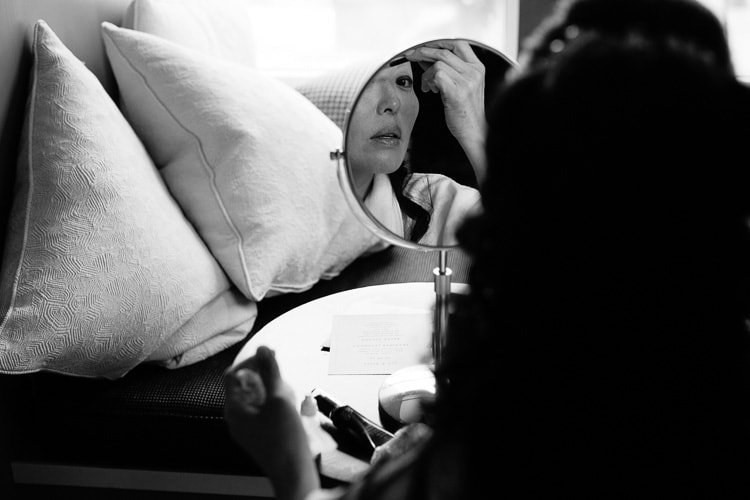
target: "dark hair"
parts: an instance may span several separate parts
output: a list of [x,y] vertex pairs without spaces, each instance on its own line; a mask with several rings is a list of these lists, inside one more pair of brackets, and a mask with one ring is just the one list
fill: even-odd
[[563,41],[578,32],[595,31],[601,35],[622,38],[635,33],[655,43],[668,44],[677,43],[685,50],[699,51],[719,68],[729,73],[733,72],[730,50],[721,22],[706,6],[695,0],[562,0],[557,3],[555,11],[523,42],[527,57],[536,62],[544,63],[556,45],[555,41]]
[[412,222],[409,226],[408,234],[405,235],[405,239],[414,242],[418,242],[424,235],[427,231],[431,218],[431,213],[414,201],[405,195],[404,191],[413,172],[410,171],[408,163],[400,166],[397,170],[389,175],[389,179],[402,213],[408,217]]
[[[445,175],[460,184],[478,188],[478,183],[473,169],[469,160],[460,144],[447,127],[442,97],[438,93],[415,91],[420,107],[411,138],[409,160],[390,176],[391,182],[403,212],[412,222],[412,230],[408,237],[409,241],[418,242],[426,234],[432,214],[404,195],[404,189],[413,173],[428,173]],[[485,67],[485,80],[489,83],[502,81],[511,66],[508,62],[491,49],[474,43],[471,48]],[[415,82],[420,82],[424,71],[418,63],[412,62],[411,67]],[[485,91],[485,101],[489,102],[493,100],[497,87],[489,86]]]
[[[470,162],[459,142],[448,129],[441,94],[417,90],[416,95],[419,101],[420,109],[412,134],[411,145],[413,153],[410,167],[413,172],[437,173],[449,177],[460,184],[478,188],[478,182]],[[498,87],[492,84],[503,80],[511,65],[508,61],[489,48],[473,43],[472,50],[484,66],[486,87],[485,92],[485,102],[491,102]],[[417,63],[411,63],[415,84],[418,88],[424,71]]]
[[[436,426],[470,442],[468,470],[476,484],[495,484],[498,493],[522,484],[528,498],[547,495],[617,498],[727,498],[739,492],[750,495],[746,477],[750,466],[750,354],[746,321],[750,304],[749,172],[737,164],[750,123],[750,92],[711,57],[703,57],[694,43],[666,43],[658,35],[658,22],[651,31],[635,30],[615,34],[583,30],[553,53],[531,46],[534,55],[525,71],[506,83],[488,116],[488,179],[482,187],[484,214],[467,222],[458,237],[474,260],[470,275],[471,293],[457,304],[444,361],[437,369],[438,393]],[[572,5],[603,7],[597,20],[615,16],[606,6],[627,9],[628,0],[584,0]],[[676,2],[651,0],[652,13]],[[500,410],[480,421],[475,417],[493,406]],[[663,18],[664,26],[679,24],[680,18]]]

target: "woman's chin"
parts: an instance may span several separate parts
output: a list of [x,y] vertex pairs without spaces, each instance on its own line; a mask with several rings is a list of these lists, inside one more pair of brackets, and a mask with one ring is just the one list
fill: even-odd
[[373,173],[390,174],[396,171],[403,164],[404,158],[404,154],[400,152],[389,151],[387,152],[382,152],[377,155],[377,160],[373,161]]
[[372,174],[390,174],[396,171],[403,164],[405,156],[405,152],[400,150],[390,149],[380,149],[375,151],[371,150],[365,155],[360,155],[349,157],[349,164],[354,172],[368,172]]

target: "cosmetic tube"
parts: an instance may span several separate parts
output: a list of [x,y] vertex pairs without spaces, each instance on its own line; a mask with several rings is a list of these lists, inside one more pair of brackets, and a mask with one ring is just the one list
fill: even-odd
[[317,402],[319,411],[330,419],[336,428],[347,433],[353,437],[368,451],[368,455],[372,454],[376,448],[393,438],[393,434],[349,406],[336,400],[330,395],[320,389],[315,388],[311,393]]

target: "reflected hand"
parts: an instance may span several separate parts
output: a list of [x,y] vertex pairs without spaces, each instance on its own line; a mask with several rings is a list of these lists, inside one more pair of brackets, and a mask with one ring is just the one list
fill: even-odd
[[303,498],[306,493],[319,486],[318,477],[292,389],[281,377],[274,351],[261,345],[254,356],[225,371],[225,418],[232,438],[250,455],[269,477],[279,498]]
[[422,91],[440,93],[445,113],[447,127],[462,146],[470,160],[480,181],[483,180],[485,167],[484,152],[484,140],[487,127],[485,115],[485,68],[466,40],[437,40],[423,45],[404,54],[407,59],[418,63],[424,70],[421,83]]

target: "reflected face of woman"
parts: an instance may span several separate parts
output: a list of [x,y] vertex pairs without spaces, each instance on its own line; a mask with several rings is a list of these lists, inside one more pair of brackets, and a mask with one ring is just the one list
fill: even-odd
[[408,62],[392,67],[386,67],[378,71],[362,92],[353,111],[347,135],[347,156],[356,184],[358,179],[367,183],[371,180],[372,175],[377,173],[388,174],[397,170],[404,160],[413,128],[419,109],[419,103],[414,90],[412,69]]

